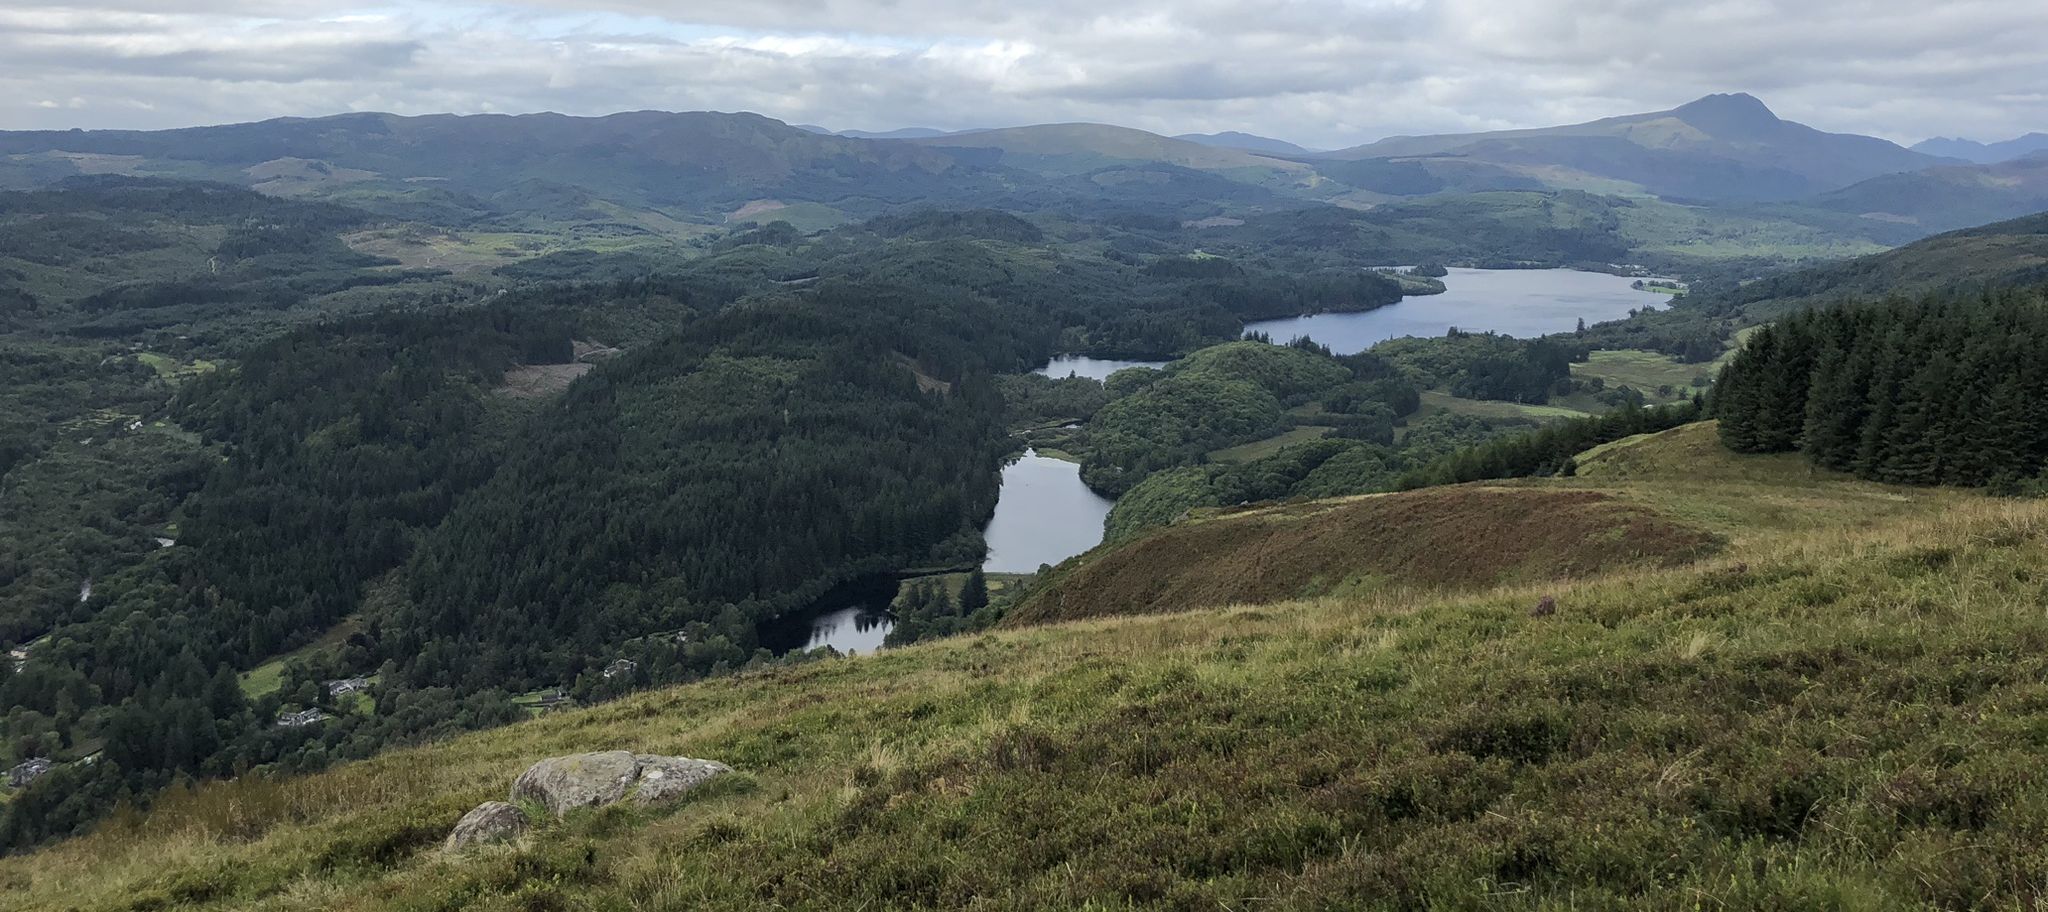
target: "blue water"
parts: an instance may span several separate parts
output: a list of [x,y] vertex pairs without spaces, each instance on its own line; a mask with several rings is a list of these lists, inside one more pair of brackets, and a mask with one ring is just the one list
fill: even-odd
[[1000,499],[985,535],[990,550],[983,569],[990,572],[1033,573],[1043,564],[1055,565],[1102,542],[1104,522],[1113,502],[1089,490],[1081,481],[1078,464],[1027,453],[1003,469]]
[[1161,368],[1168,362],[1104,359],[1063,355],[1051,359],[1047,365],[1038,369],[1035,373],[1059,379],[1071,376],[1078,376],[1102,381],[1117,370],[1132,367]]
[[879,607],[870,605],[854,605],[826,612],[812,619],[810,636],[801,648],[807,650],[827,646],[833,647],[842,654],[871,654],[882,648],[884,640],[894,625],[894,618]]
[[1496,332],[1522,338],[1573,330],[1580,319],[1590,324],[1626,317],[1630,309],[1654,309],[1669,298],[1633,289],[1632,278],[1563,269],[1529,270],[1489,270],[1453,268],[1443,280],[1446,293],[1405,298],[1397,304],[1362,313],[1330,313],[1255,322],[1246,326],[1247,331],[1265,332],[1277,343],[1305,335],[1341,354],[1359,352],[1385,340],[1407,336],[1441,336],[1453,327],[1472,332]]

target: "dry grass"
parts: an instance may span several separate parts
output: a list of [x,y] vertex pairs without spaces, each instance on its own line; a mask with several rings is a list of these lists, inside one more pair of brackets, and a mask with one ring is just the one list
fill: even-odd
[[1641,566],[1668,567],[1724,553],[1741,560],[1750,549],[1783,537],[1876,526],[1976,499],[1972,493],[1876,485],[1811,468],[1799,456],[1735,457],[1719,445],[1713,423],[1702,423],[1609,444],[1582,455],[1577,478],[1524,480],[1215,512],[1101,548],[1064,567],[1006,620],[1013,625],[1054,622],[1110,614],[1150,613],[1389,589],[1415,597],[1515,583],[1583,579]]
[[1398,494],[1262,508],[1205,521],[1174,525],[1106,551],[1051,581],[1004,620],[1011,624],[1046,623],[1112,614],[1145,613],[1278,601],[1321,594],[1363,592],[1389,587],[1418,591],[1466,590],[1507,582],[1586,577],[1630,565],[1679,565],[1717,550],[1716,537],[1595,491],[1460,486]]

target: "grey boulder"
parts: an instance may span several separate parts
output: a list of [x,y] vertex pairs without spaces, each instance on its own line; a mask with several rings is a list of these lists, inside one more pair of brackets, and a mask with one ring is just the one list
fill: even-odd
[[519,808],[506,802],[488,801],[465,814],[457,823],[444,843],[444,851],[457,851],[476,845],[504,842],[517,838],[528,829],[530,822],[526,814]]
[[513,784],[510,797],[514,801],[534,801],[544,806],[557,817],[575,809],[604,806],[630,799],[643,806],[675,798],[716,777],[732,771],[724,764],[691,758],[638,754],[620,750],[569,755],[540,761],[521,774]]
[[651,805],[679,797],[700,785],[722,775],[732,772],[731,768],[719,762],[681,757],[653,755],[635,755],[640,764],[637,788],[633,789],[632,800],[642,805]]

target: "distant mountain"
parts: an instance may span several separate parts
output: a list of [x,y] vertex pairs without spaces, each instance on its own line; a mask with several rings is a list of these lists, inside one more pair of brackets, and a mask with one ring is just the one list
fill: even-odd
[[1985,165],[1952,165],[1878,177],[1805,201],[1807,205],[1838,212],[1917,225],[1930,232],[1945,231],[2048,211],[2048,151],[2008,161]]
[[1177,135],[1172,138],[1214,147],[1237,149],[1272,155],[1309,155],[1312,151],[1300,146],[1283,140],[1235,131],[1226,131],[1221,133],[1205,134],[1194,133]]
[[912,141],[920,147],[982,150],[983,158],[974,159],[977,163],[998,164],[1046,175],[1079,175],[1109,167],[1148,164],[1160,164],[1210,172],[1225,172],[1245,182],[1264,185],[1286,185],[1312,177],[1311,165],[1268,157],[1240,149],[1218,147],[1129,128],[1102,124],[1074,123],[1027,126],[948,135]]
[[660,210],[713,221],[756,200],[824,203],[857,215],[912,201],[942,202],[1011,187],[1015,181],[946,150],[817,134],[757,114],[636,112],[589,118],[552,114],[401,117],[387,114],[357,114],[162,131],[74,131],[0,132],[0,185],[51,182],[78,173],[141,173],[220,180],[246,184],[284,181],[296,195],[315,194],[325,185],[347,185],[350,195],[417,194],[426,188],[490,198],[529,180],[573,187],[611,204]]
[[1515,176],[1549,185],[1606,192],[1646,192],[1666,197],[1717,202],[1787,200],[1844,187],[1879,175],[1916,170],[1943,163],[1941,159],[1868,136],[1828,133],[1779,118],[1759,100],[1746,94],[1711,95],[1668,111],[1622,116],[1569,126],[1472,134],[1396,137],[1319,156],[1333,162],[1372,160],[1415,161],[1433,176],[1439,165],[1450,161],[1469,171],[1476,166],[1493,181]]
[[2014,139],[1988,144],[1961,138],[1933,138],[1911,146],[1912,150],[1926,154],[1959,159],[1980,164],[1993,164],[2008,161],[2038,152],[2048,151],[2048,133],[2033,132]]
[[931,128],[909,127],[879,132],[856,130],[837,131],[836,135],[853,138],[883,140],[922,139],[950,135],[952,131],[945,131]]

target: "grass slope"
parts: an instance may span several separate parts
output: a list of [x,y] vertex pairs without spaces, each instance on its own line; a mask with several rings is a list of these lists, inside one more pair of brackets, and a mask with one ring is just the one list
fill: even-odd
[[[2041,612],[2048,505],[1931,492],[1872,524],[1757,536],[1735,560],[1435,599],[1389,594],[1028,628],[673,688],[286,780],[249,777],[172,793],[151,814],[122,817],[91,836],[0,864],[0,909],[517,909],[1172,908],[1372,909],[2025,908],[2047,876],[2048,781],[2036,773],[2048,735],[2048,617]],[[669,811],[594,811],[549,824],[520,845],[449,858],[432,849],[457,817],[539,757],[612,746],[722,758],[746,773]],[[1726,459],[1708,469],[1728,485],[1795,488],[1783,463]],[[1687,428],[1614,449],[1642,465],[1689,453],[1703,431]],[[1556,617],[1527,616],[1540,594],[1557,596]],[[1827,510],[1826,489],[1804,495]]]
[[1385,588],[1466,589],[1508,581],[1587,576],[1628,564],[1679,564],[1715,551],[1714,536],[1619,502],[1605,493],[1464,486],[1268,507],[1173,525],[1102,553],[1051,580],[1004,620],[1007,625],[1045,623],[1103,616],[1274,602],[1322,594],[1351,595]]
[[1587,578],[1627,567],[1680,565],[1737,545],[1735,555],[1769,542],[1822,529],[1864,527],[1947,507],[1971,495],[1876,485],[1813,469],[1797,456],[1738,458],[1722,449],[1710,422],[1605,445],[1580,457],[1579,478],[1525,480],[1206,512],[1125,543],[1105,545],[1065,565],[1005,620],[1014,625],[1388,590],[1439,593],[1554,579]]

